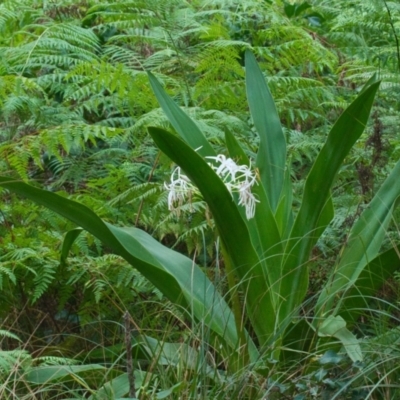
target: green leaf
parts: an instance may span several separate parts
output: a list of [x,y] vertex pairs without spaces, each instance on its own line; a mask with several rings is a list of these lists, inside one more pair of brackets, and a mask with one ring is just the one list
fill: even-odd
[[332,197],[330,193],[329,196],[322,210],[318,220],[316,226],[314,233],[310,239],[310,247],[314,247],[317,242],[318,238],[320,237],[332,220],[334,216],[334,207]]
[[149,127],[149,132],[158,147],[178,165],[182,168],[190,179],[200,190],[212,213],[222,241],[226,250],[230,256],[236,272],[245,297],[246,308],[254,329],[261,344],[265,344],[270,339],[275,327],[275,315],[271,300],[271,295],[268,289],[268,279],[251,241],[249,231],[236,206],[227,188],[220,178],[201,156],[194,151],[178,138],[163,129]]
[[365,92],[370,86],[376,83],[378,83],[379,85],[380,81],[376,73],[374,73],[365,84],[361,90],[359,94],[361,94]]
[[35,384],[42,385],[54,380],[62,379],[68,376],[75,375],[89,371],[95,371],[97,370],[106,371],[106,368],[103,366],[95,364],[88,365],[69,365],[47,366],[43,366],[35,367],[29,370],[25,373],[24,377],[27,381]]
[[157,359],[160,365],[171,365],[176,366],[180,365],[187,369],[196,370],[199,358],[199,354],[196,350],[184,343],[170,343],[147,336],[142,336],[143,343],[149,355],[153,360]]
[[62,264],[65,264],[66,260],[68,257],[69,252],[73,244],[77,238],[83,230],[81,228],[77,228],[69,231],[67,233],[64,238],[62,246],[61,254],[60,259]]
[[366,265],[351,288],[346,292],[346,296],[341,301],[338,310],[346,321],[348,325],[356,323],[358,317],[366,312],[369,308],[368,303],[373,295],[375,295],[385,282],[394,275],[394,272],[400,270],[400,254],[398,248],[391,248],[378,256]]
[[183,381],[174,385],[170,388],[159,392],[156,394],[156,398],[157,400],[161,400],[167,398],[173,394],[177,392],[184,386],[184,382]]
[[312,248],[321,232],[318,228],[318,222],[330,196],[330,191],[335,177],[344,159],[363,131],[367,122],[376,92],[380,82],[371,85],[361,93],[343,113],[330,131],[326,142],[320,152],[306,180],[302,203],[294,224],[285,253],[286,259],[283,267],[280,293],[283,299],[280,315],[280,321],[287,321],[303,300],[306,294],[308,286],[308,271],[307,264]]
[[199,267],[190,259],[162,245],[145,232],[135,228],[120,228],[104,222],[92,211],[86,207],[78,203],[62,197],[54,193],[48,192],[10,178],[0,177],[0,185],[54,211],[75,223],[94,235],[115,252],[123,257],[140,272],[174,303],[190,308],[197,319],[203,321],[233,349],[238,342],[238,337],[233,316],[227,304]]
[[[270,206],[266,193],[261,185],[255,185],[252,191],[260,203],[257,204],[254,218],[246,221],[250,234],[253,245],[257,252],[260,261],[259,262],[264,271],[264,276],[273,297],[274,305],[274,309],[278,310],[279,289],[281,278],[281,269],[284,244],[282,241],[277,222]],[[245,214],[242,209],[242,214]]]
[[[108,381],[93,394],[89,398],[89,400],[105,400],[116,399],[121,398],[129,393],[129,387],[128,374],[124,373]],[[136,370],[134,372],[135,380],[135,384],[136,390],[141,387],[143,382],[145,378],[145,372]]]
[[[267,278],[269,287],[274,297],[274,303],[277,304],[278,290],[278,285],[281,275],[281,258],[283,249],[283,245],[277,223],[270,207],[264,188],[260,185],[256,185],[252,191],[259,201],[256,207],[255,217],[248,221],[242,208],[240,212],[248,227],[253,245],[258,254],[262,266],[265,272],[265,277]],[[241,164],[250,165],[250,161],[239,144],[234,136],[230,132],[226,134],[226,142],[230,157],[236,160]],[[287,207],[286,203],[282,209],[282,213],[286,213]],[[291,196],[291,184],[288,188]],[[291,212],[287,217],[290,219]],[[281,218],[285,219],[284,214]],[[287,201],[291,202],[291,198]]]
[[[88,351],[82,354],[82,358],[85,362],[94,363],[100,363],[106,361],[110,363],[118,362],[120,358],[122,353],[126,350],[125,344],[120,343],[115,345],[107,346],[103,346],[100,348],[95,348]],[[131,341],[132,347],[132,356],[134,360],[140,364],[143,361],[154,360],[154,355],[149,353],[145,345],[145,341],[142,335],[133,336]]]
[[331,315],[324,320],[319,327],[318,331],[318,335],[322,337],[334,337],[338,339],[342,343],[345,348],[347,353],[353,362],[362,361],[363,357],[359,342],[357,338],[346,328],[346,323],[344,319],[340,316],[333,316]]
[[287,238],[291,230],[294,221],[292,209],[293,197],[292,183],[291,180],[290,168],[287,168],[285,173],[283,189],[281,195],[275,215],[276,220],[279,228],[280,234],[282,238]]
[[316,314],[320,316],[326,313],[331,313],[333,304],[338,297],[339,293],[346,292],[350,287],[356,283],[364,268],[377,256],[391,219],[393,210],[400,198],[400,185],[397,183],[400,175],[400,162],[398,162],[369,205],[364,211],[351,229],[347,243],[341,255],[337,268],[334,269],[318,300]]
[[245,165],[250,166],[250,161],[248,157],[233,134],[229,131],[225,131],[225,141],[228,151],[230,158],[231,158],[239,165]]
[[333,350],[329,350],[325,352],[322,357],[318,360],[319,364],[324,365],[331,364],[336,365],[340,364],[343,360],[343,357],[339,355],[334,351]]
[[216,154],[214,150],[201,131],[192,119],[167,95],[160,84],[152,73],[148,72],[150,83],[158,101],[168,118],[174,128],[182,138],[187,143],[200,154],[204,156],[215,156]]
[[248,102],[252,118],[256,129],[260,137],[260,141],[259,150],[257,156],[256,165],[260,172],[261,181],[269,200],[271,209],[275,211],[279,200],[283,185],[284,179],[286,156],[286,144],[276,107],[263,75],[258,65],[254,56],[250,50],[246,50],[245,55],[246,77],[246,89]]
[[304,11],[311,7],[311,5],[307,2],[302,3],[298,4],[292,4],[284,2],[284,11],[287,17],[290,18],[298,16]]
[[295,15],[296,7],[296,5],[288,3],[284,3],[284,11],[287,17],[290,18]]

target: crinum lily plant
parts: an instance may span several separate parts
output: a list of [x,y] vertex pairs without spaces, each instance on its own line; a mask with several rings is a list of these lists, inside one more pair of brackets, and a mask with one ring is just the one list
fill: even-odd
[[[57,212],[93,234],[135,267],[173,302],[185,309],[198,321],[209,328],[216,351],[223,353],[226,360],[232,358],[231,370],[252,365],[264,367],[268,359],[280,360],[302,352],[316,351],[319,340],[340,342],[354,362],[363,359],[358,341],[350,330],[364,305],[365,298],[373,294],[400,264],[395,247],[380,254],[380,248],[400,193],[400,162],[396,165],[369,205],[354,224],[338,261],[320,292],[311,317],[299,313],[306,296],[308,287],[310,254],[318,239],[333,218],[334,212],[330,191],[341,164],[364,130],[379,84],[373,77],[334,124],[305,181],[301,205],[295,215],[292,208],[292,191],[285,139],[276,109],[263,75],[252,53],[247,49],[245,57],[247,99],[252,119],[260,140],[255,166],[258,174],[253,174],[250,160],[234,136],[226,131],[226,155],[217,154],[212,145],[194,122],[167,95],[155,77],[149,73],[150,83],[161,107],[178,135],[156,127],[149,128],[149,132],[158,147],[178,166],[166,187],[169,192],[169,205],[171,209],[185,200],[190,190],[199,190],[210,209],[219,235],[229,288],[228,296],[220,293],[199,267],[188,258],[162,245],[142,230],[131,227],[118,227],[103,221],[92,211],[78,203],[5,177],[0,178],[1,185]],[[66,258],[69,248],[80,231],[75,230],[66,234],[62,255]]]

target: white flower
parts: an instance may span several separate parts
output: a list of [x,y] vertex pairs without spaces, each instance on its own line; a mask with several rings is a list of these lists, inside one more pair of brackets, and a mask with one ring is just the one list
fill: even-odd
[[220,154],[219,156],[213,157],[210,156],[205,158],[213,159],[221,164],[216,168],[215,166],[211,166],[220,177],[223,177],[227,175],[230,175],[231,180],[234,181],[236,180],[236,173],[241,171],[241,167],[243,167],[244,166],[239,166],[230,158],[226,158],[224,155]]
[[251,187],[254,183],[255,182],[248,181],[244,181],[239,184],[239,200],[238,204],[244,206],[246,211],[246,217],[248,220],[254,217],[256,203],[259,203],[259,200],[256,199],[254,195],[251,191]]
[[[191,197],[190,196],[194,188],[189,179],[186,175],[181,174],[180,166],[174,169],[171,175],[171,182],[168,186],[165,182],[164,185],[165,189],[169,191],[168,196],[168,209],[171,211],[176,210],[176,203],[178,207],[183,205],[187,197]],[[175,175],[177,175],[177,179],[175,179]]]
[[[222,180],[231,194],[235,192],[239,194],[239,199],[238,204],[245,207],[246,217],[248,220],[254,217],[256,204],[259,202],[251,191],[252,187],[257,183],[255,175],[249,166],[245,165],[237,165],[235,161],[221,154],[214,157],[206,157],[215,161],[221,165],[217,165],[209,164]],[[180,167],[176,167],[171,175],[171,183],[168,185],[164,183],[165,189],[169,191],[168,198],[168,206],[169,210],[176,210],[183,205],[187,197],[191,197],[192,193],[196,190],[186,175],[181,174]]]
[[246,217],[248,220],[254,217],[256,203],[259,202],[251,191],[252,186],[256,183],[256,176],[247,165],[237,165],[233,159],[224,157],[226,156],[221,154],[215,157],[206,157],[212,159],[221,164],[217,167],[211,164],[211,166],[222,179],[231,194],[234,192],[238,192],[239,196],[239,200],[238,204],[245,207],[246,213]]

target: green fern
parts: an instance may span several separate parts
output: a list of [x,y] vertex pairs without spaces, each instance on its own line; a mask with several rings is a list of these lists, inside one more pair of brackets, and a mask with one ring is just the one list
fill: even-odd
[[54,280],[56,275],[56,264],[50,265],[52,264],[43,264],[35,269],[35,277],[33,281],[34,286],[32,296],[31,294],[31,299],[32,305],[47,291]]

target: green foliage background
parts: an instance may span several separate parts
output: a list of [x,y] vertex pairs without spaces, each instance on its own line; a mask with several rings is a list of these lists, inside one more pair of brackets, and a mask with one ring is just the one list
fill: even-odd
[[[373,0],[288,2],[279,1],[165,0],[111,2],[90,0],[74,1],[0,0],[0,173],[25,181],[83,203],[107,221],[120,225],[134,225],[147,231],[163,243],[191,257],[225,288],[224,276],[213,222],[202,199],[195,199],[178,214],[168,212],[165,185],[174,167],[170,160],[156,149],[146,130],[151,125],[173,130],[153,94],[145,71],[151,71],[177,103],[191,116],[217,149],[222,147],[226,130],[232,132],[252,158],[258,146],[257,137],[248,115],[244,83],[244,50],[251,48],[265,74],[281,118],[292,163],[292,181],[295,189],[294,210],[298,209],[303,181],[332,124],[372,74],[376,73],[382,82],[369,125],[342,168],[334,188],[335,217],[314,249],[315,261],[310,296],[317,291],[352,226],[400,155],[400,143],[398,134],[400,53],[399,46],[400,7],[397,3]],[[146,281],[122,259],[113,255],[88,233],[80,235],[69,258],[59,261],[64,231],[74,228],[55,214],[16,197],[4,189],[0,189],[0,319],[2,329],[14,332],[25,342],[27,350],[54,356],[59,349],[67,357],[77,357],[78,350],[86,351],[97,342],[106,347],[119,341],[122,332],[118,325],[124,310],[129,310],[140,332],[169,342],[187,340],[197,343],[199,338],[187,327],[191,324]],[[395,223],[387,235],[388,243],[399,236]],[[15,339],[4,335],[5,348],[15,348]],[[398,301],[397,294],[388,301]]]

